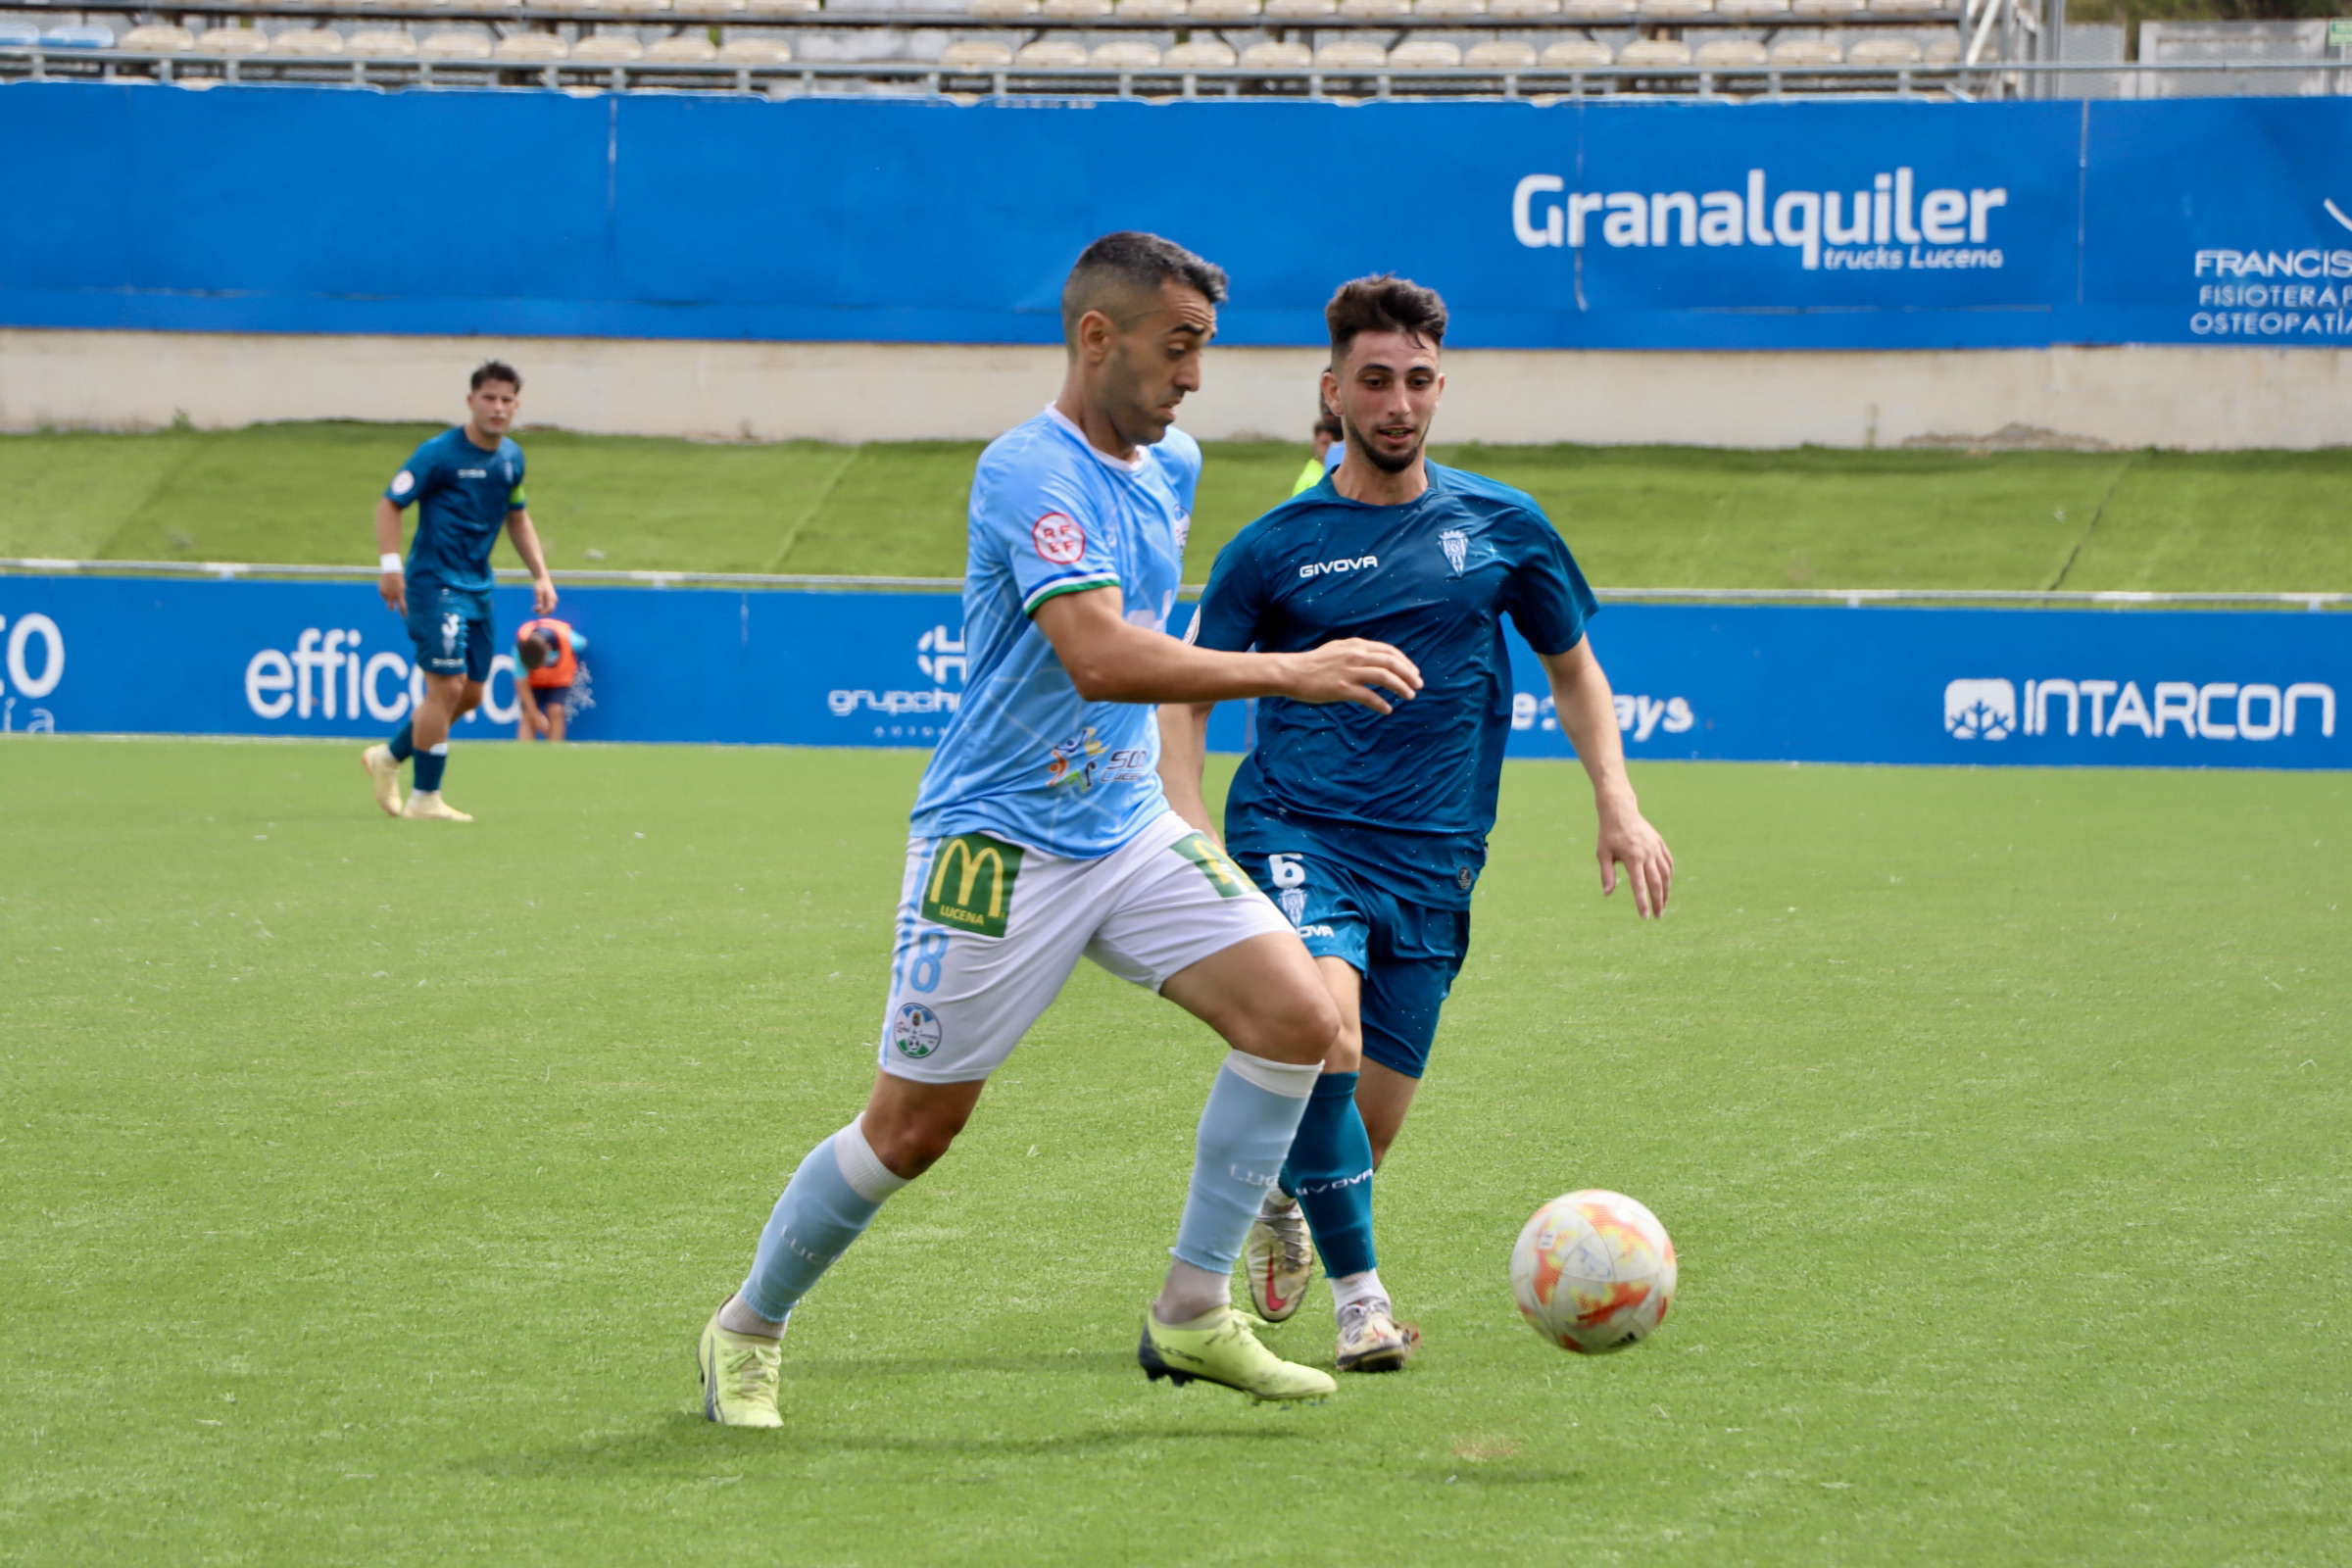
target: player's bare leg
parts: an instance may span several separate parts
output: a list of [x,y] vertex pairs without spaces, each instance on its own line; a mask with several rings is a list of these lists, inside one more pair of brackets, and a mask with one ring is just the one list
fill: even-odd
[[1375,1169],[1381,1164],[1400,1130],[1421,1080],[1395,1071],[1377,1062],[1365,1061],[1361,1067],[1355,1098],[1371,1146]]
[[[445,757],[450,730],[455,721],[477,707],[483,698],[483,684],[461,675],[426,675],[422,701],[417,705],[413,721],[413,744],[416,753]],[[418,789],[412,794],[402,814],[408,818],[470,822],[471,816],[446,806],[438,789]]]
[[542,709],[545,739],[552,744],[560,744],[564,741],[567,725],[567,710],[564,704],[560,703]]

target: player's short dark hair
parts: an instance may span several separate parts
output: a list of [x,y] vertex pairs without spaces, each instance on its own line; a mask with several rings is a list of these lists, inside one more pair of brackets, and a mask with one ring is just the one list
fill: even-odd
[[1319,405],[1317,417],[1310,433],[1327,435],[1335,440],[1344,439],[1345,431],[1343,422],[1338,415],[1327,408]]
[[522,387],[522,378],[516,369],[505,362],[494,359],[481,364],[470,375],[469,391],[479,391],[485,382],[495,380],[507,383],[518,393]]
[[536,671],[548,662],[552,653],[549,643],[541,634],[524,634],[517,638],[517,658],[525,671]]
[[1071,269],[1061,296],[1061,311],[1065,341],[1074,343],[1077,322],[1088,311],[1104,310],[1122,296],[1156,290],[1170,279],[1198,291],[1213,305],[1225,303],[1228,293],[1228,276],[1222,269],[1168,239],[1141,231],[1118,231],[1102,236],[1089,245]]
[[1344,362],[1355,338],[1365,332],[1399,331],[1424,341],[1433,349],[1441,347],[1448,318],[1446,309],[1439,293],[1389,272],[1357,278],[1341,285],[1327,305],[1325,314],[1331,339],[1334,369]]

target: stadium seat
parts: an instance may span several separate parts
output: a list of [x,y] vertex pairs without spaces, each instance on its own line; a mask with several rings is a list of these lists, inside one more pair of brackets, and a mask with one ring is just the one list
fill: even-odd
[[1333,15],[1337,10],[1336,0],[1267,0],[1264,15],[1274,18],[1295,19],[1313,19]]
[[1681,18],[1709,14],[1713,9],[1713,0],[1643,0],[1641,13],[1646,18]]
[[504,62],[534,63],[560,61],[569,57],[570,48],[562,37],[552,32],[527,31],[502,39],[495,48],[495,57]]
[[270,39],[268,53],[272,55],[310,57],[330,57],[342,55],[344,47],[341,35],[330,28],[300,27],[278,32]]
[[115,48],[132,52],[161,54],[186,52],[194,48],[196,38],[187,28],[160,24],[132,27],[116,40]]
[[0,48],[31,48],[40,42],[40,30],[37,25],[16,23],[0,23]]
[[794,57],[790,45],[782,39],[770,37],[740,37],[727,40],[716,52],[716,58],[725,63],[739,65],[772,65],[789,63]]
[[1267,40],[1254,43],[1243,50],[1240,61],[1242,67],[1254,70],[1303,70],[1315,64],[1313,54],[1305,44],[1295,42],[1279,42]]
[[1614,56],[1606,44],[1588,38],[1552,42],[1543,50],[1540,59],[1543,68],[1557,70],[1583,70],[1608,67],[1614,63]]
[[199,36],[196,46],[197,53],[215,57],[245,56],[269,52],[270,44],[267,34],[258,27],[221,24],[213,26]]
[[1926,63],[1946,65],[1959,63],[1963,53],[1957,36],[1947,33],[1932,39],[1925,48],[1924,57]]
[[1782,66],[1808,67],[1836,66],[1842,62],[1842,51],[1837,43],[1824,38],[1798,38],[1783,40],[1773,45],[1769,53],[1770,63]]
[[1341,0],[1338,13],[1345,17],[1359,19],[1388,19],[1407,15],[1411,13],[1411,0]]
[[1171,68],[1185,70],[1209,70],[1232,69],[1237,63],[1237,55],[1231,45],[1217,39],[1197,38],[1177,45],[1165,52],[1164,63]]
[[1168,20],[1186,16],[1185,0],[1121,0],[1116,9],[1119,17],[1137,20]]
[[1563,14],[1571,18],[1594,20],[1601,19],[1617,19],[1632,16],[1637,8],[1635,0],[1564,0]]
[[1041,16],[1057,21],[1087,21],[1108,16],[1112,9],[1110,0],[1043,0]]
[[1920,63],[1923,52],[1916,41],[1907,37],[1881,37],[1864,38],[1846,50],[1846,63],[1857,66],[1900,66]]
[[1088,64],[1087,50],[1080,44],[1060,39],[1041,39],[1025,45],[1015,53],[1015,64],[1023,68],[1037,70],[1052,70],[1081,68]]
[[1381,70],[1388,65],[1388,51],[1378,43],[1342,37],[1323,44],[1314,50],[1312,58],[1315,67],[1321,70],[1344,71]]
[[1388,63],[1393,70],[1411,71],[1456,70],[1462,66],[1463,54],[1458,45],[1441,40],[1414,39],[1399,44],[1389,52]]
[[473,61],[488,59],[492,50],[489,39],[478,32],[451,29],[430,34],[419,42],[418,55],[429,61]]
[[1161,63],[1161,51],[1152,43],[1133,40],[1118,40],[1096,46],[1089,55],[1089,63],[1098,68],[1121,70],[1156,69]]
[[1489,0],[1489,15],[1495,20],[1516,20],[1544,18],[1556,15],[1560,12],[1560,0]]
[[1694,51],[1693,62],[1701,67],[1720,68],[1743,68],[1760,66],[1766,63],[1767,51],[1761,43],[1747,40],[1719,39],[1703,43]]
[[1262,0],[1194,0],[1189,13],[1195,20],[1211,22],[1247,20],[1258,16]]
[[1034,16],[1039,8],[1039,0],[972,0],[968,13],[977,20],[1012,20]]
[[1771,18],[1787,14],[1790,0],[1716,0],[1716,11],[1719,16]]
[[107,49],[114,46],[115,36],[111,28],[96,24],[70,24],[50,27],[40,34],[40,42],[46,48],[66,48]]
[[598,66],[626,66],[645,57],[645,45],[622,33],[591,33],[571,46],[571,59],[582,59]]
[[[660,39],[640,51],[642,58],[652,62],[689,64],[709,63],[717,59],[718,51],[704,32],[698,29],[679,33]],[[586,48],[597,40],[593,38],[583,38],[573,49],[573,59],[579,59]]]
[[1627,68],[1686,67],[1691,64],[1691,53],[1687,45],[1677,39],[1642,39],[1628,45],[1618,56],[1618,65]]
[[1533,69],[1538,63],[1538,54],[1533,46],[1523,42],[1500,40],[1491,40],[1473,45],[1466,53],[1464,59],[1466,65],[1473,68],[1492,70]]
[[942,52],[939,62],[943,68],[955,71],[984,71],[1009,67],[1014,60],[1010,46],[992,40],[968,39],[951,43]]
[[405,30],[378,27],[364,29],[354,33],[346,40],[345,53],[354,58],[370,59],[405,58],[416,54],[416,43]]

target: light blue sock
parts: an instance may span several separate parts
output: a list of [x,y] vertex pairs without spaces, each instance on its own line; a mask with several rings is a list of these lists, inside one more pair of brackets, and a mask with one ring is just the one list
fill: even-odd
[[1286,1189],[1294,1193],[1304,1212],[1327,1275],[1335,1280],[1377,1268],[1372,1223],[1373,1166],[1370,1144],[1354,1099],[1359,1073],[1324,1073],[1318,1081],[1297,1134],[1284,1171]]
[[1274,1186],[1320,1072],[1317,1064],[1297,1065],[1273,1062],[1235,1052],[1230,1054],[1217,1075],[1199,1124],[1195,1167],[1173,1255],[1178,1261],[1222,1277],[1232,1270],[1264,1194]]
[[861,1234],[886,1199],[908,1183],[884,1167],[865,1139],[857,1120],[811,1150],[797,1168],[761,1235],[753,1266],[739,1293],[744,1303],[762,1318],[781,1323],[838,1256]]

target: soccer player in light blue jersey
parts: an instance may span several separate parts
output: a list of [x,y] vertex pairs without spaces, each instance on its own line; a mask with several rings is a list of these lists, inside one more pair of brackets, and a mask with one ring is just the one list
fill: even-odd
[[[1342,1370],[1396,1370],[1414,1349],[1418,1333],[1399,1323],[1377,1269],[1372,1221],[1373,1173],[1399,1130],[1423,1072],[1443,1003],[1467,952],[1471,893],[1487,856],[1513,699],[1501,620],[1507,615],[1544,663],[1559,717],[1594,788],[1602,892],[1612,892],[1622,865],[1642,917],[1663,912],[1673,858],[1642,813],[1627,775],[1611,691],[1584,631],[1597,605],[1570,552],[1532,498],[1503,484],[1428,462],[1423,449],[1445,385],[1439,358],[1447,316],[1436,293],[1390,275],[1347,283],[1326,308],[1333,353],[1322,395],[1346,425],[1346,458],[1323,480],[1245,528],[1219,555],[1189,635],[1200,648],[1284,652],[1360,636],[1398,646],[1429,678],[1415,702],[1392,714],[1261,702],[1255,743],[1229,791],[1224,845],[1303,935],[1344,1019],[1276,1191],[1268,1193],[1247,1245],[1252,1303],[1271,1322],[1290,1317],[1311,1278],[1307,1227],[1333,1285]],[[1163,708],[1163,771],[1174,808],[1203,832],[1210,828],[1200,784],[1209,703]]]
[[[780,1343],[793,1308],[890,1198],[942,1157],[972,1112],[984,1086],[1084,956],[1192,1011],[1230,1044],[1199,1122],[1195,1162],[1165,1286],[1145,1314],[1137,1357],[1150,1377],[1218,1382],[1269,1400],[1328,1394],[1328,1375],[1275,1358],[1229,1304],[1229,1276],[1341,1027],[1338,1010],[1293,927],[1206,835],[1170,810],[1160,785],[1154,704],[1275,694],[1307,705],[1349,702],[1383,713],[1419,688],[1419,672],[1392,647],[1351,638],[1286,653],[1221,653],[1189,647],[1166,633],[1200,465],[1199,445],[1170,428],[1180,400],[1196,387],[1226,283],[1222,270],[1156,235],[1115,232],[1091,244],[1071,271],[1061,300],[1068,368],[1059,398],[984,452],[971,486],[964,613],[969,669],[963,700],[931,760],[914,806],[875,1085],[863,1112],[803,1158],[760,1236],[748,1277],[706,1325],[698,1350],[708,1418],[730,1425],[779,1427]],[[1157,1070],[1107,1042],[1105,1070]]]
[[[480,704],[495,651],[491,614],[492,552],[503,526],[531,574],[536,614],[549,615],[558,600],[524,498],[524,454],[507,433],[518,410],[521,377],[511,366],[492,360],[471,373],[467,423],[425,441],[395,475],[375,508],[381,593],[387,607],[406,620],[423,675],[423,694],[411,718],[387,742],[365,749],[362,760],[381,809],[396,816],[465,822],[472,817],[447,805],[441,794],[451,724]],[[402,511],[417,505],[418,521],[405,565],[399,551]],[[414,791],[403,807],[397,770],[414,757]]]

